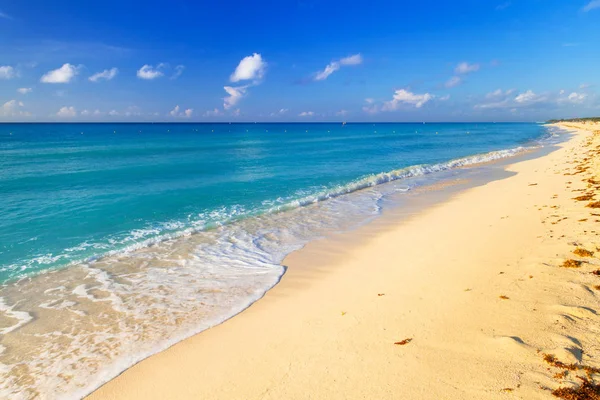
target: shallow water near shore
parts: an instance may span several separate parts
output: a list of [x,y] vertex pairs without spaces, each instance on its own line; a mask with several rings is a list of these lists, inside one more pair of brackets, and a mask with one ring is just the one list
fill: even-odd
[[191,335],[223,321],[243,310],[279,281],[286,268],[280,264],[287,254],[318,238],[357,227],[381,215],[383,208],[401,205],[403,192],[447,179],[466,179],[478,169],[461,167],[511,157],[560,138],[537,124],[360,124],[352,125],[312,124],[268,125],[241,124],[235,125],[45,125],[8,127],[12,143],[2,126],[3,173],[0,177],[0,188],[8,200],[2,208],[0,266],[5,283],[0,290],[0,396],[15,398],[79,398],[136,362]]

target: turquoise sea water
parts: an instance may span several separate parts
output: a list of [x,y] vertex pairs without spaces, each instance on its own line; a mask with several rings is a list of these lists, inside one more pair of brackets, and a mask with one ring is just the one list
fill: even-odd
[[416,184],[442,178],[443,171],[475,163],[512,156],[550,136],[547,128],[538,124],[467,124],[0,124],[0,283],[0,388],[0,397],[29,398],[36,393],[43,398],[80,397],[142,358],[236,314],[265,293],[285,273],[281,261],[286,254],[331,231],[351,229],[380,214],[387,195],[406,191]]
[[379,124],[220,124],[216,125],[174,124],[29,124],[0,126],[0,192],[2,196],[0,227],[0,281],[86,259],[169,233],[190,229],[200,229],[239,218],[246,218],[328,192],[334,192],[360,178],[420,164],[435,164],[470,155],[521,146],[542,135],[542,127],[534,124]]

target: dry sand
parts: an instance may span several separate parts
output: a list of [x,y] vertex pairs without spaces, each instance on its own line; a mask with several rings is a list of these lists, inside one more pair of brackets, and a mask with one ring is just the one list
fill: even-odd
[[[247,310],[227,322],[184,341],[136,365],[89,396],[93,399],[441,399],[552,398],[551,390],[580,386],[580,377],[600,378],[593,368],[600,367],[600,277],[591,273],[600,268],[599,258],[573,254],[577,248],[597,252],[600,209],[585,206],[600,199],[600,132],[580,131],[549,155],[507,166],[513,176],[468,189],[402,223],[376,223],[355,231],[312,243],[284,260],[289,269],[278,286]],[[572,269],[561,266],[569,259],[583,262]],[[598,130],[600,126],[570,125],[576,128]],[[594,198],[577,201],[573,197],[589,195]]]

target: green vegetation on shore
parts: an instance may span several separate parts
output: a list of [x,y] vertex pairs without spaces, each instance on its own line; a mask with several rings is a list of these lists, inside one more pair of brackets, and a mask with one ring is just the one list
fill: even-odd
[[569,122],[600,122],[600,117],[589,117],[587,118],[582,118],[562,119],[552,119],[548,121],[548,123]]

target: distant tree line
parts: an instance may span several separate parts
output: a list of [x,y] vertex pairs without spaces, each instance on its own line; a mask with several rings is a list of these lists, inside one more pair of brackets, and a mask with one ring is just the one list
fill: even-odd
[[600,122],[600,117],[589,117],[587,118],[582,118],[562,119],[552,119],[548,121],[548,123],[569,122]]

